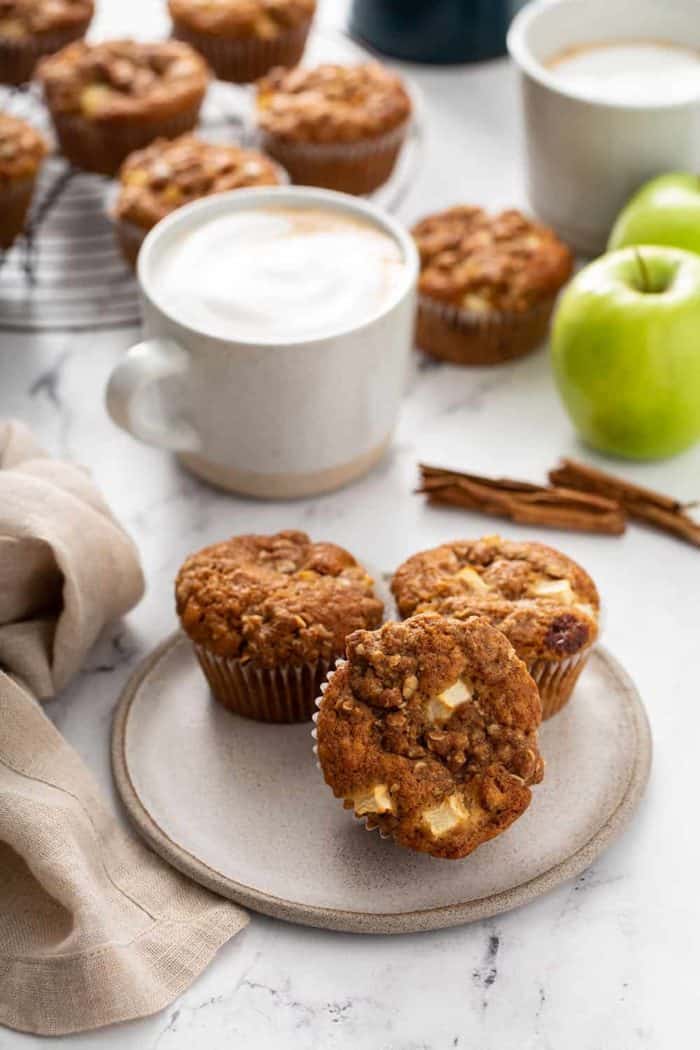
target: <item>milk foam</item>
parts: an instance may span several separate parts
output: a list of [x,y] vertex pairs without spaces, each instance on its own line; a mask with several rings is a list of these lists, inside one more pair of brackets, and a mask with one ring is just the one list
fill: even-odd
[[669,43],[649,41],[623,41],[579,46],[562,51],[544,64],[566,86],[592,99],[613,103],[642,105],[678,101],[700,94],[700,52]]
[[162,307],[181,322],[218,337],[269,342],[320,337],[355,326],[381,311],[394,295],[402,281],[405,265],[401,248],[395,239],[370,222],[328,208],[258,207],[209,218],[163,245],[163,251],[154,271],[155,296]]

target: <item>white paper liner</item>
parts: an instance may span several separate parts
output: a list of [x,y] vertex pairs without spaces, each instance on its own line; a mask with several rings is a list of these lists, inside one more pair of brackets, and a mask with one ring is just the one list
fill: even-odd
[[366,138],[356,142],[309,142],[291,142],[261,128],[258,133],[264,151],[267,143],[271,143],[275,149],[306,160],[342,160],[363,158],[382,152],[403,142],[407,135],[411,125],[411,117],[398,126],[381,135]]
[[562,661],[539,659],[528,665],[528,670],[538,687],[542,703],[543,721],[552,717],[562,709],[571,697],[573,690],[593,647],[590,646],[580,652]]

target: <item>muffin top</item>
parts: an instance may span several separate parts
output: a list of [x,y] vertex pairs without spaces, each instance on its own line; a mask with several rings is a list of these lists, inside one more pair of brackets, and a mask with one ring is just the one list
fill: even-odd
[[72,28],[89,22],[94,12],[94,0],[0,0],[0,38],[20,39],[34,34]]
[[313,17],[317,0],[167,0],[172,19],[198,32],[234,38],[257,38],[263,40],[271,40],[283,33],[307,22]]
[[217,655],[255,661],[266,668],[283,662],[296,663],[335,658],[344,652],[346,635],[360,628],[377,626],[382,620],[383,604],[373,593],[373,581],[347,550],[330,543],[313,543],[304,532],[284,531],[274,535],[243,535],[218,543],[188,557],[176,579],[176,606],[184,631],[196,643]]
[[391,586],[401,615],[405,617],[426,610],[435,610],[444,615],[461,619],[477,614],[485,617],[505,634],[521,658],[529,662],[535,659],[564,660],[591,645],[598,636],[599,597],[595,584],[577,563],[554,549],[539,543],[513,542],[493,536],[477,540],[456,541],[416,554],[404,562],[395,573]]
[[404,123],[411,114],[411,101],[400,78],[379,64],[373,62],[362,65],[348,66],[325,64],[313,68],[275,69],[258,82],[258,122],[262,128],[278,137],[298,142],[331,143],[353,142],[385,133]]
[[329,679],[321,700],[316,729],[318,756],[326,782],[356,815],[403,845],[441,857],[458,859],[506,829],[530,805],[530,785],[542,780],[544,764],[538,750],[537,729],[542,716],[538,689],[506,638],[483,618],[472,617],[461,622],[426,613],[399,623],[388,623],[375,632],[359,630],[347,639],[347,659]]
[[49,107],[55,112],[78,115],[96,122],[118,121],[156,115],[167,116],[197,102],[204,95],[209,77],[208,67],[200,55],[186,44],[173,40],[147,43],[124,39],[91,44],[81,40],[40,61],[37,74],[43,85]]
[[422,219],[412,230],[421,258],[419,290],[423,295],[477,314],[496,312],[524,312],[555,295],[572,274],[573,255],[550,229],[530,220],[514,209],[491,217],[478,207],[458,206]]
[[0,113],[0,180],[9,180],[34,176],[47,150],[46,141],[31,125],[7,114]]
[[189,133],[173,140],[157,139],[147,147],[129,154],[120,171],[120,189],[115,208],[116,216],[148,229],[172,211],[185,204],[205,196],[244,187],[277,185],[282,181],[281,169],[261,152],[230,145],[208,143]]

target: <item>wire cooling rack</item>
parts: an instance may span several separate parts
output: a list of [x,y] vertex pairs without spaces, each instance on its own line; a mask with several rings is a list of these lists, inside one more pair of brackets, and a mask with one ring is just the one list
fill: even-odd
[[[133,326],[139,324],[139,304],[136,280],[117,249],[108,209],[114,195],[114,181],[107,177],[79,172],[54,152],[42,167],[26,232],[9,251],[0,254],[0,332],[76,332]],[[252,117],[252,89],[216,82],[208,92],[198,131],[203,137],[253,146],[255,139]],[[375,202],[390,211],[395,211],[412,185],[420,162],[422,138],[421,102],[415,87],[410,85],[416,116],[409,137],[390,180],[371,196]],[[367,59],[368,54],[340,31],[321,27],[312,31],[304,62],[349,62]],[[48,117],[36,85],[20,89],[0,88],[0,109],[26,119],[52,137]]]

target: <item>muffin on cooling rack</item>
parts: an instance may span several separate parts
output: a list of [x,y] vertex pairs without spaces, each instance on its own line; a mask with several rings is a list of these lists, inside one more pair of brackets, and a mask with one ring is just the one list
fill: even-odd
[[0,113],[0,249],[8,249],[24,228],[35,185],[36,178],[47,149],[45,139],[30,125],[9,115]]
[[543,707],[543,717],[547,719],[561,709],[569,699],[597,637],[600,605],[597,589],[592,579],[576,562],[554,549],[539,543],[506,541],[496,535],[477,540],[456,541],[416,554],[405,561],[394,574],[391,586],[401,615],[405,617],[427,610],[462,619],[476,614],[485,617],[506,636],[538,685]]
[[541,712],[537,688],[506,638],[483,618],[473,617],[461,622],[429,614],[385,625],[375,632],[360,630],[347,639],[347,657],[329,677],[319,704],[316,732],[318,758],[326,783],[356,816],[405,847],[452,860],[466,856],[481,844],[505,831],[529,807],[532,785],[542,780],[544,764],[538,750],[537,733]]
[[573,255],[551,230],[510,209],[492,217],[478,207],[460,206],[426,217],[412,229],[421,256],[417,341],[420,348],[434,356],[459,364],[492,364],[518,357],[538,347],[546,338],[557,293],[573,273]]
[[274,535],[244,535],[216,544],[188,557],[176,579],[176,607],[183,629],[192,641],[201,667],[218,702],[241,715],[267,722],[297,722],[311,719],[320,685],[335,660],[344,653],[346,635],[361,627],[376,627],[381,621],[384,605],[374,594],[372,579],[345,549],[330,543],[313,543],[304,532],[284,531]]
[[71,163],[85,170],[113,175],[128,154],[147,145],[159,136],[171,138],[194,128],[209,79],[208,67],[200,55],[187,45],[177,41],[145,43],[125,39],[94,44],[78,42],[41,61],[38,72],[62,152]]
[[120,170],[118,194],[114,210],[117,238],[124,257],[131,265],[135,265],[140,247],[148,231],[170,212],[201,197],[245,187],[278,185],[287,181],[286,174],[276,163],[260,152],[231,145],[209,143],[189,133],[172,140],[158,139],[145,148],[129,155]]
[[301,59],[316,6],[315,0],[169,0],[168,4],[173,23],[173,36],[194,46],[207,60],[219,79],[240,83],[253,82],[275,66],[288,67],[296,65]]
[[40,58],[57,51],[69,43],[83,37],[93,16],[94,10],[93,0],[0,0],[0,83],[11,84],[20,84],[30,79]]
[[281,163],[295,183],[329,188],[355,194],[370,193],[388,180],[394,167],[409,127],[412,108],[411,101],[401,78],[376,62],[353,66],[324,64],[310,69],[274,70],[258,83],[257,118],[264,149]]

